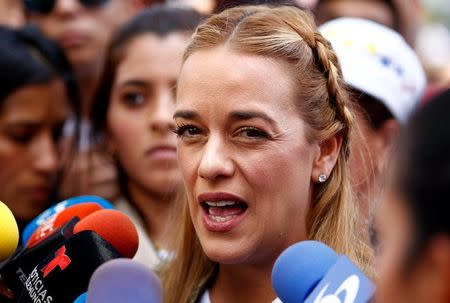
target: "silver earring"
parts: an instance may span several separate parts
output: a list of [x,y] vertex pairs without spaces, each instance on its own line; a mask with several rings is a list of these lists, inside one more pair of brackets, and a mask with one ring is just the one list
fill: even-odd
[[327,179],[327,176],[324,174],[320,174],[318,178],[318,182],[320,183],[324,183]]

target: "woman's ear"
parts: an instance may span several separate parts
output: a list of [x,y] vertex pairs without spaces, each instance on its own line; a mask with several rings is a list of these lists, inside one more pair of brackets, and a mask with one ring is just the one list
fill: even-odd
[[399,135],[401,126],[397,120],[393,119],[388,119],[375,131],[374,140],[376,143],[372,145],[375,150],[371,153],[375,156],[375,164],[379,172],[383,172],[385,169],[391,156],[392,150],[396,142]]
[[336,163],[339,156],[343,138],[341,133],[339,133],[319,143],[319,152],[314,160],[312,174],[312,178],[314,182],[318,182],[322,183],[329,177]]

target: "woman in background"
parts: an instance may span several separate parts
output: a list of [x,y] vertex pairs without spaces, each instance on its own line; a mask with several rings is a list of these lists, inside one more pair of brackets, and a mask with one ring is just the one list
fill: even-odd
[[176,196],[182,188],[182,182],[176,159],[176,137],[173,132],[174,126],[172,117],[175,106],[175,87],[184,49],[188,44],[190,36],[202,17],[193,10],[160,6],[155,6],[141,13],[122,28],[113,39],[108,49],[103,74],[92,112],[95,113],[94,125],[98,139],[103,140],[109,153],[113,156],[118,168],[122,198],[116,204],[117,208],[128,214],[134,221],[139,233],[139,248],[135,258],[153,267],[170,257],[168,242],[173,236],[173,224],[171,218]]
[[14,30],[0,27],[0,167],[0,182],[2,186],[0,198],[11,210],[19,224],[21,230],[26,223],[47,208],[51,203],[56,201],[56,191],[58,175],[63,165],[62,155],[63,151],[62,129],[67,118],[72,114],[77,112],[78,107],[77,90],[70,67],[61,50],[53,43],[45,39],[32,28],[27,28],[20,30]]
[[400,141],[400,146],[396,152],[393,171],[389,177],[388,189],[376,217],[375,227],[377,231],[379,252],[377,263],[379,276],[377,290],[377,302],[389,303],[394,302],[430,302],[443,303],[450,302],[450,229],[449,210],[450,182],[450,160],[448,156],[450,151],[450,130],[448,126],[448,118],[450,114],[450,90],[428,104],[413,116]]
[[25,23],[25,15],[21,0],[2,0],[0,3],[0,25],[12,27],[17,28],[23,26]]
[[371,252],[357,223],[358,212],[352,199],[347,172],[352,115],[337,59],[329,44],[318,32],[310,14],[292,6],[269,7],[265,6],[245,6],[227,10],[210,18],[198,27],[186,52],[177,87],[177,102],[174,116],[178,138],[178,158],[186,190],[186,201],[182,213],[176,257],[164,271],[163,279],[165,303],[203,302],[270,302],[276,298],[271,286],[271,273],[274,262],[281,252],[294,243],[309,239],[322,241],[341,254],[346,254],[366,271],[370,271]]

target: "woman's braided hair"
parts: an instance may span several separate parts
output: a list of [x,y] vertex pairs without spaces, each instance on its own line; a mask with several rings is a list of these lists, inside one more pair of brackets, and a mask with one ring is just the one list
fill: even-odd
[[[335,136],[342,136],[342,146],[336,164],[327,181],[322,184],[314,184],[314,191],[307,224],[309,238],[323,242],[341,254],[346,254],[366,272],[371,273],[370,261],[373,253],[366,242],[367,238],[358,224],[358,210],[351,193],[347,172],[347,161],[349,154],[349,144],[353,122],[351,106],[338,61],[336,56],[327,40],[317,30],[313,18],[310,13],[292,6],[244,6],[230,9],[211,17],[198,27],[184,55],[184,61],[196,51],[216,47],[225,47],[232,51],[263,56],[276,60],[288,68],[295,85],[298,89],[296,106],[300,117],[305,121],[307,140],[321,142]],[[167,297],[175,299],[166,302],[186,302],[187,292],[196,293],[190,285],[195,285],[207,280],[204,273],[212,273],[214,264],[206,262],[207,258],[202,251],[193,251],[193,247],[201,248],[189,218],[187,206],[184,215],[185,223],[180,234],[185,236],[179,240],[179,255],[171,266],[165,285]],[[175,280],[182,281],[187,288],[177,291]],[[177,268],[181,264],[189,264],[189,270]]]

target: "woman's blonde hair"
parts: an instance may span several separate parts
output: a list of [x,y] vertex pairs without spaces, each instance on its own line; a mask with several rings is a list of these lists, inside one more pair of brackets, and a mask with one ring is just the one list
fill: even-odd
[[[274,58],[288,63],[298,84],[298,97],[297,108],[308,129],[307,133],[308,139],[322,141],[337,135],[342,135],[342,147],[335,166],[327,181],[322,184],[315,184],[313,198],[307,223],[308,237],[322,242],[330,246],[338,253],[347,255],[366,272],[370,271],[371,251],[365,240],[357,220],[358,212],[351,193],[347,172],[350,130],[353,122],[347,92],[344,86],[338,61],[328,42],[318,33],[312,16],[307,12],[294,7],[282,6],[272,8],[265,6],[246,6],[230,9],[211,17],[198,27],[184,55],[184,61],[193,53],[199,50],[222,46],[234,51]],[[186,202],[182,206],[179,238],[177,242],[176,257],[163,273],[164,295],[165,303],[176,303],[193,302],[219,265],[209,260],[203,251],[193,226]]]

